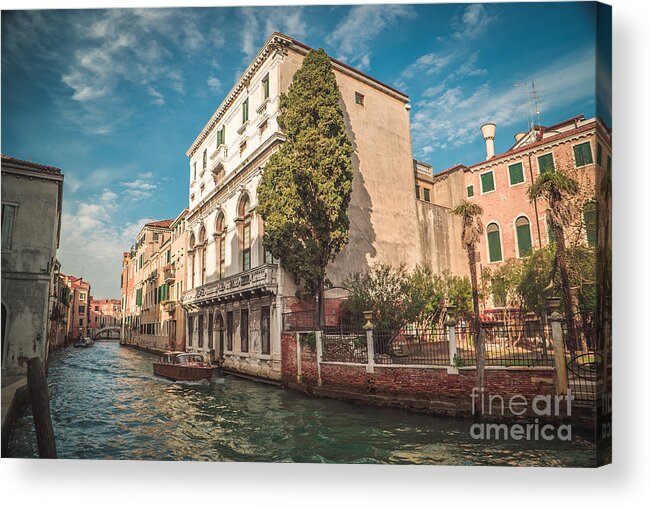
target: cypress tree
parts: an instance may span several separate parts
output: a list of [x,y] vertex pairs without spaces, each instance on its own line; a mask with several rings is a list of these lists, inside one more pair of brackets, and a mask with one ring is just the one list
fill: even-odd
[[348,242],[349,221],[348,208],[352,190],[352,164],[353,146],[347,135],[342,111],[339,104],[340,94],[329,57],[322,48],[307,54],[301,67],[296,72],[287,93],[281,95],[278,122],[287,139],[270,159],[265,168],[258,189],[259,211],[265,222],[264,245],[292,276],[297,284],[302,284],[308,294],[317,295],[324,285],[326,267]]

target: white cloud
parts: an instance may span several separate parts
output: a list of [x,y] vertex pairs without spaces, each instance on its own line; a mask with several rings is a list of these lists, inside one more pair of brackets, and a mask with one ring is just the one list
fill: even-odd
[[[427,94],[423,94],[424,100],[414,103],[412,129],[415,146],[430,146],[436,149],[461,146],[480,139],[479,128],[485,122],[493,122],[497,124],[499,136],[500,128],[520,124],[525,124],[528,111],[527,101],[521,88],[514,87],[508,83],[497,88],[488,81],[473,87],[467,85],[442,88],[434,85]],[[577,51],[550,63],[531,74],[530,79],[535,81],[544,98],[542,119],[544,123],[544,112],[576,101],[594,96],[594,75],[595,71],[594,52],[590,48]],[[522,81],[521,76],[514,76],[513,81]]]
[[371,50],[371,42],[375,39],[387,28],[401,19],[408,19],[416,16],[414,8],[408,5],[359,5],[351,8],[349,12],[325,40],[337,50],[337,58],[367,70],[370,66]]
[[275,31],[283,32],[292,37],[299,39],[305,36],[307,32],[307,25],[303,17],[303,7],[297,6],[293,7],[276,7],[263,9],[254,7],[245,7],[239,11],[244,20],[244,25],[242,29],[242,44],[241,49],[245,56],[246,63],[260,49],[267,38]]
[[456,39],[469,39],[474,38],[482,34],[495,19],[495,18],[487,9],[483,4],[472,4],[464,8],[460,21],[455,22],[456,30],[451,36]]
[[155,105],[160,106],[164,105],[165,102],[164,97],[160,92],[153,87],[149,86],[147,91],[148,93],[152,98],[152,103]]
[[221,83],[219,79],[211,75],[207,80],[207,83],[208,87],[214,91],[219,91],[221,88]]

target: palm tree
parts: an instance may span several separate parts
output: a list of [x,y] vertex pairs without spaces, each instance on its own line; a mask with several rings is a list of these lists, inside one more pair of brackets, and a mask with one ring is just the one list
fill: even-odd
[[482,207],[465,199],[453,210],[453,213],[462,218],[462,233],[461,237],[462,243],[467,253],[470,272],[474,317],[473,328],[477,362],[477,388],[480,393],[483,392],[484,382],[485,358],[485,348],[483,336],[480,330],[479,297],[476,263],[476,245],[478,244],[483,233],[483,225],[480,218],[483,212]]
[[567,254],[564,230],[573,222],[572,214],[571,198],[579,193],[579,184],[569,176],[561,172],[555,171],[547,171],[539,175],[528,190],[530,201],[541,199],[547,201],[549,208],[548,215],[556,246],[556,260],[560,275],[566,323],[569,341],[578,350],[577,332],[574,320],[572,298],[570,284],[570,279],[567,262]]

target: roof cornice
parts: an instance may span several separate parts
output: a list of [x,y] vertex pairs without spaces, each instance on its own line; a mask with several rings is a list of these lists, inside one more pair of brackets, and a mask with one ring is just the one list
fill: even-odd
[[223,116],[228,108],[248,85],[251,79],[254,74],[266,60],[272,54],[284,53],[289,46],[293,43],[293,39],[285,35],[278,32],[274,32],[247,68],[207,123],[203,127],[199,135],[185,153],[188,157],[192,157],[200,145],[210,133],[215,126]]

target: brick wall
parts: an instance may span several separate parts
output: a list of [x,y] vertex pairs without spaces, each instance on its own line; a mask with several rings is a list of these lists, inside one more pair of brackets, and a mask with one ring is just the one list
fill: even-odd
[[[295,334],[282,334],[282,385],[304,391],[314,395],[332,397],[373,404],[395,406],[449,415],[469,415],[471,408],[471,394],[476,382],[475,368],[460,369],[458,374],[449,374],[446,368],[394,367],[375,365],[373,373],[367,372],[365,365],[321,363],[321,385],[318,385],[316,354],[303,344],[300,357],[301,379],[297,380],[298,368]],[[529,399],[537,395],[555,394],[555,375],[553,370],[548,368],[487,368],[485,375],[485,395],[499,395],[506,399],[515,395],[522,395]]]

